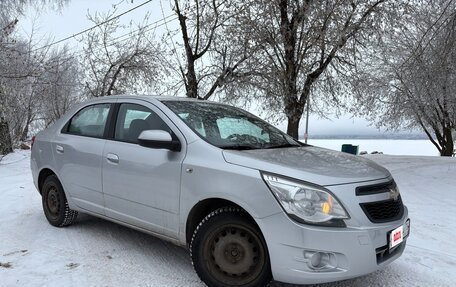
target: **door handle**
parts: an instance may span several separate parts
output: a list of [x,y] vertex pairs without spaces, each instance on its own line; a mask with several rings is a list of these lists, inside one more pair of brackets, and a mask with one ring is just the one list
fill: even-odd
[[116,154],[110,153],[108,153],[107,156],[107,161],[111,163],[115,163],[115,164],[119,163],[119,158]]
[[61,154],[64,153],[64,149],[63,146],[57,145],[56,146],[56,152]]

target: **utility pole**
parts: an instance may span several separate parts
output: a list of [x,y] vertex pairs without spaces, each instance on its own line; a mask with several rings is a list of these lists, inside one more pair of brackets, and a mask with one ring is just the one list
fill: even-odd
[[307,100],[306,107],[306,122],[304,138],[305,140],[305,144],[307,144],[308,138],[308,131],[309,121],[310,105],[310,93],[309,96]]

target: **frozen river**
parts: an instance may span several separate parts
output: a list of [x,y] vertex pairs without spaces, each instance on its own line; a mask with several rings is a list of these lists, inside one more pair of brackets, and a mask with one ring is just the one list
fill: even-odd
[[359,152],[366,151],[369,153],[376,151],[391,155],[411,155],[434,156],[438,156],[438,149],[428,140],[405,140],[383,139],[309,139],[307,143],[312,145],[340,151],[342,144],[350,144],[359,146]]

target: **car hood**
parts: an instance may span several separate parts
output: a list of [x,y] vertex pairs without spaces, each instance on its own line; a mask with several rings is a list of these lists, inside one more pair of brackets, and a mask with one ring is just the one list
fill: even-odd
[[256,169],[290,177],[325,186],[376,180],[391,177],[390,173],[384,168],[370,160],[362,157],[317,147],[311,146],[302,146],[304,147],[246,150],[223,150],[223,156],[228,163]]

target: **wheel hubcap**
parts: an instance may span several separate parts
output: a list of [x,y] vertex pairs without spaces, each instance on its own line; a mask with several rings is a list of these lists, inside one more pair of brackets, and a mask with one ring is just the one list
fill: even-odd
[[210,259],[208,263],[213,275],[221,282],[239,285],[247,283],[256,278],[262,270],[264,263],[264,250],[257,235],[248,229],[237,225],[231,225],[218,229],[209,240],[209,249]]
[[48,192],[47,197],[47,206],[49,211],[53,216],[57,216],[59,212],[59,206],[60,208],[59,202],[59,198],[58,193],[55,187],[51,187]]

